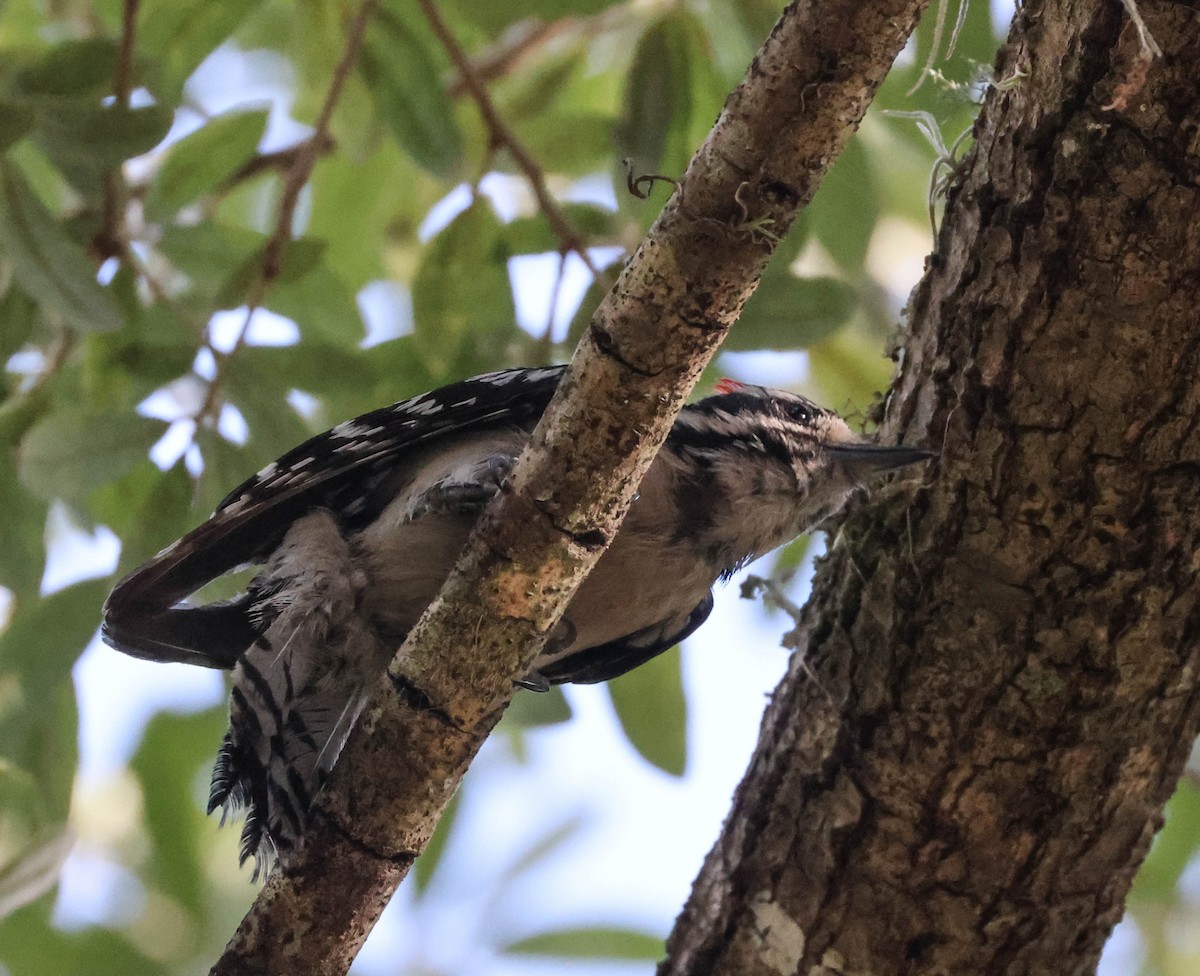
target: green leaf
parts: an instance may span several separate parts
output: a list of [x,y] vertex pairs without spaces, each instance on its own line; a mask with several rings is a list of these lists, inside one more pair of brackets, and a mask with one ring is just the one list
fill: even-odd
[[20,350],[31,337],[37,314],[36,304],[22,291],[15,287],[9,287],[0,299],[0,361],[6,361],[14,353]]
[[659,937],[645,933],[619,928],[595,927],[591,928],[570,928],[524,938],[506,946],[505,951],[512,954],[584,959],[615,959],[641,961],[661,959],[664,953],[663,940]]
[[451,0],[446,6],[462,17],[468,19],[489,35],[497,34],[515,21],[534,18],[546,21],[553,21],[572,16],[586,16],[600,12],[612,5],[613,0],[526,0],[520,4],[508,3],[497,3],[493,0]]
[[[180,970],[148,959],[119,932],[99,926],[90,926],[77,932],[69,932],[50,925],[46,917],[51,906],[47,905],[45,911],[40,912],[31,907],[15,913],[0,924],[0,945],[4,945],[4,971],[11,976],[46,976],[50,974],[71,974],[75,976],[94,976],[99,973],[126,976],[167,976]],[[155,919],[161,925],[177,924],[178,915],[163,913]]]
[[11,86],[13,91],[26,95],[66,97],[86,94],[99,95],[108,93],[112,84],[118,57],[118,47],[112,40],[96,37],[55,43],[36,59],[22,66],[14,75]]
[[145,459],[149,450],[165,431],[167,425],[163,421],[138,415],[128,410],[89,410],[85,408],[69,408],[54,412],[36,423],[21,441],[19,471],[22,482],[40,497],[47,499],[61,498],[71,501],[82,501],[93,489],[113,481]]
[[850,285],[832,278],[798,278],[785,271],[766,273],[723,346],[724,351],[783,350],[804,348],[823,340],[848,322],[858,298]]
[[[32,902],[53,889],[57,881],[63,863],[74,845],[74,835],[63,829],[52,833],[44,832],[39,840],[30,840],[20,851],[0,850],[0,919]],[[5,779],[2,760],[0,763],[0,833],[10,841],[4,847],[9,848],[15,832],[19,829],[14,820],[11,792]]]
[[385,10],[380,10],[368,30],[359,61],[359,70],[375,100],[377,110],[400,144],[417,163],[435,175],[450,178],[458,167],[463,153],[462,139],[449,101],[442,87],[440,67],[430,56],[420,38],[399,18]]
[[141,6],[137,38],[139,51],[148,55],[161,78],[161,89],[168,100],[174,99],[190,75],[213,50],[228,38],[240,23],[263,4],[264,0],[144,0]]
[[460,789],[451,797],[425,849],[413,864],[413,878],[418,895],[426,891],[446,848],[454,826],[459,809],[462,794]]
[[205,814],[194,796],[194,785],[198,777],[208,775],[228,722],[226,707],[222,705],[189,715],[159,713],[150,720],[139,748],[130,765],[141,782],[146,825],[153,843],[153,853],[148,867],[151,878],[198,917],[205,911],[204,852],[201,847],[201,830]]
[[805,218],[807,226],[840,265],[848,271],[858,272],[862,270],[870,241],[880,214],[880,206],[874,173],[861,139],[852,139],[821,183],[820,191],[807,209]]
[[876,339],[863,336],[853,329],[842,329],[808,350],[809,375],[812,383],[817,389],[814,399],[848,417],[866,408],[876,394],[887,387],[894,370],[893,364],[883,353]]
[[25,136],[33,127],[35,118],[33,110],[27,103],[0,98],[0,151],[5,150]]
[[680,776],[685,772],[687,760],[686,726],[687,722],[687,705],[682,686],[680,649],[679,645],[606,684],[621,725],[629,741],[646,760],[671,775]]
[[286,397],[293,385],[289,378],[270,365],[270,359],[257,359],[248,367],[228,370],[225,385],[232,402],[241,412],[249,427],[249,440],[243,448],[225,442],[218,449],[222,468],[210,470],[207,466],[201,481],[202,508],[209,512],[225,494],[265,464],[306,440],[313,433]]
[[0,584],[10,589],[20,597],[36,597],[45,562],[44,529],[47,507],[18,482],[10,450],[5,450],[0,455],[0,509],[4,514],[0,521]]
[[[258,376],[273,373],[287,377],[288,386],[316,395],[335,395],[360,393],[373,387],[376,379],[376,363],[369,351],[304,338],[299,344],[283,347],[246,347],[229,368],[230,373],[245,371]],[[367,398],[360,412],[382,405]],[[252,383],[253,379],[247,378],[246,383]]]
[[517,852],[503,872],[498,887],[507,888],[517,879],[534,871],[541,865],[554,858],[555,854],[578,836],[587,819],[583,815],[577,813],[562,820],[537,835],[531,843]]
[[96,280],[96,270],[80,247],[34,194],[18,169],[9,161],[0,158],[0,248],[11,261],[15,278],[22,290],[46,309],[61,316],[68,325],[82,331],[110,331],[121,327],[122,317],[112,297]]
[[146,204],[148,213],[155,219],[165,219],[202,196],[216,189],[253,156],[262,138],[269,113],[266,109],[242,112],[230,112],[212,119],[199,129],[173,145],[152,183]]
[[669,131],[678,112],[687,107],[683,92],[688,82],[689,61],[687,47],[682,41],[675,17],[669,14],[657,20],[644,31],[636,47],[626,83],[623,115],[616,128],[617,147],[620,154],[629,158],[638,173],[658,172],[664,159]]
[[98,196],[103,174],[119,166],[123,161],[148,152],[165,137],[172,123],[174,113],[165,106],[157,105],[138,108],[58,99],[36,105],[34,139],[46,155],[77,189],[89,196]]
[[509,254],[503,242],[500,225],[486,202],[478,201],[455,218],[427,247],[413,286],[416,345],[430,372],[439,377],[468,374],[475,363],[499,361],[505,341],[516,331],[514,307],[507,268]]
[[[532,216],[515,219],[504,226],[503,235],[509,250],[515,254],[530,254],[561,251],[562,242],[543,213]],[[616,215],[612,212],[592,204],[564,204],[561,211],[584,242],[593,245],[611,243],[616,233]]]
[[727,90],[712,65],[712,44],[701,22],[688,10],[673,9],[649,26],[638,42],[626,83],[623,114],[614,131],[620,156],[630,159],[637,175],[655,173],[679,178],[719,112]]
[[509,726],[523,729],[561,723],[569,720],[572,715],[570,706],[560,688],[554,687],[544,693],[522,692],[518,693],[504,715],[504,722]]
[[[0,673],[16,674],[25,701],[33,705],[46,698],[55,686],[68,682],[71,668],[99,626],[101,608],[112,581],[101,579],[75,584],[44,598],[19,606],[8,628],[0,638]],[[27,757],[13,756],[26,769],[31,765]],[[0,746],[8,756],[8,739],[6,735]],[[7,728],[9,715],[4,713],[0,727]]]
[[190,529],[208,513],[199,511],[194,504],[196,487],[182,460],[164,472],[148,459],[118,480],[98,490],[89,498],[88,511],[93,518],[111,528],[122,540],[118,576],[130,571]]
[[[204,428],[196,431],[195,440],[204,462],[204,470],[200,476],[195,494],[200,513],[211,513],[233,488],[240,484],[258,468],[246,448],[232,443],[212,429]],[[301,438],[292,444],[300,442]]]
[[1136,877],[1130,896],[1131,905],[1150,905],[1156,903],[1171,903],[1176,897],[1178,880],[1200,849],[1200,789],[1187,779],[1183,779],[1166,808],[1165,825],[1156,837],[1147,856]]
[[327,264],[321,263],[312,268],[310,272],[289,281],[286,276],[273,285],[265,299],[268,308],[293,320],[306,338],[320,340],[326,345],[354,348],[363,340],[366,330],[355,298],[340,278]]
[[222,307],[222,303],[231,290],[229,286],[231,278],[239,274],[257,259],[256,267],[261,265],[261,249],[266,243],[263,235],[244,228],[232,227],[210,220],[194,226],[171,224],[164,227],[159,249],[187,278],[188,307],[200,310],[209,310]]

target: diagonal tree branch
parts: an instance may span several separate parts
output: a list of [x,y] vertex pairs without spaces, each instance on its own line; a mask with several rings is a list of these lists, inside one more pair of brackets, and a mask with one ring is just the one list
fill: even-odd
[[524,674],[573,592],[613,537],[643,474],[688,393],[751,293],[778,239],[816,190],[820,178],[850,137],[925,5],[925,0],[889,0],[864,6],[857,0],[810,0],[789,5],[651,231],[597,311],[552,404],[513,474],[512,485],[485,512],[456,570],[379,683],[318,805],[306,842],[295,858],[273,874],[213,973],[343,973],[430,833],[475,753],[513,694],[513,677]]

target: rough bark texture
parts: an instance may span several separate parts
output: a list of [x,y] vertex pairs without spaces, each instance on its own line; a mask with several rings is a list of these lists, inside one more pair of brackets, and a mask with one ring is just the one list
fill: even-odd
[[657,222],[596,314],[552,405],[504,491],[484,515],[456,571],[397,656],[345,749],[298,855],[273,874],[213,973],[343,973],[431,831],[469,763],[512,695],[512,679],[525,673],[573,592],[612,538],[644,473],[686,396],[753,289],[779,235],[786,230],[852,132],[928,0],[813,0],[788,7]]
[[977,148],[948,206],[938,253],[914,298],[897,387],[887,409],[888,436],[942,448],[927,485],[897,485],[841,524],[794,639],[795,657],[767,712],[758,752],[671,940],[663,976],[800,973],[1063,974],[1092,972],[1200,726],[1200,328],[1199,85],[1200,18],[1195,4],[1140,2],[1140,10],[1166,56],[1145,60],[1135,27],[1117,2],[1050,1],[1023,5],[995,76],[1014,82],[991,92],[976,130]]

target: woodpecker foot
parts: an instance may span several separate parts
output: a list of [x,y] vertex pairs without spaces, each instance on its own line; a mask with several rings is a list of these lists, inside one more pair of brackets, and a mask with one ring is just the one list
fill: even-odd
[[517,686],[528,690],[540,693],[546,693],[550,691],[551,685],[548,679],[537,670],[531,670],[524,678],[518,679],[514,682]]

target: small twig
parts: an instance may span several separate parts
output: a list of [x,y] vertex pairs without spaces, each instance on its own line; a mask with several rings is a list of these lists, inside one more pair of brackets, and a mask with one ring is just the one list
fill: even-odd
[[299,196],[310,177],[312,170],[320,156],[329,150],[332,140],[328,130],[332,116],[358,57],[369,21],[379,0],[363,0],[348,31],[344,51],[333,72],[326,97],[316,120],[312,137],[284,152],[292,154],[279,201],[275,229],[264,250],[262,268],[248,299],[246,316],[233,345],[227,353],[219,354],[210,341],[208,345],[216,363],[215,375],[208,385],[203,403],[193,416],[198,427],[218,420],[220,393],[231,366],[244,346],[253,316],[263,304],[268,288],[281,272],[284,251],[292,236],[291,229]]
[[309,179],[314,166],[330,139],[328,130],[332,115],[352,71],[362,45],[368,23],[379,0],[363,0],[348,33],[344,52],[333,73],[329,89],[315,124],[315,130],[312,136],[298,147],[281,193],[275,230],[264,251],[263,276],[266,282],[273,281],[281,272],[283,251],[291,238],[291,228],[299,196]]
[[421,9],[458,73],[462,86],[476,104],[493,145],[506,147],[529,183],[539,206],[559,240],[561,250],[577,252],[594,276],[600,274],[587,251],[586,244],[548,190],[543,170],[498,112],[483,81],[444,20],[434,0],[418,0]]
[[[123,249],[124,219],[127,191],[120,165],[116,165],[104,175],[104,196],[102,224],[93,241],[93,246],[100,256],[105,259],[120,255]],[[124,0],[122,12],[122,27],[118,57],[114,73],[113,92],[116,105],[122,108],[129,108],[134,68],[134,50],[136,34],[136,22],[139,0]]]
[[[254,155],[223,182],[221,189],[227,191],[263,173],[274,171],[288,173],[294,168],[301,152],[307,143],[312,141],[314,137],[283,149]],[[326,133],[323,141],[317,145],[315,154],[319,157],[333,151],[336,146],[335,140]]]
[[678,181],[665,175],[649,174],[635,175],[633,160],[627,157],[622,159],[622,165],[626,173],[626,183],[628,192],[635,197],[643,200],[647,199],[655,182],[664,182],[669,184],[674,188],[678,186]]
[[215,372],[213,378],[208,384],[203,402],[193,416],[197,430],[210,424],[215,425],[219,418],[219,407],[220,393],[228,374],[230,368],[244,346],[253,317],[260,307],[265,294],[265,283],[260,283],[254,295],[248,304],[245,317],[232,346],[227,353],[219,353],[209,340],[208,347],[214,358],[215,364]]
[[553,335],[557,305],[565,276],[568,254],[562,251],[559,255],[559,261],[550,296],[550,301],[546,325],[542,338],[542,343],[546,362],[551,361],[550,355],[553,345]]
[[157,274],[128,242],[123,242],[121,251],[118,256],[122,265],[131,269],[139,282],[144,285],[154,303],[165,305],[183,322],[188,326],[198,339],[202,340],[205,328],[203,322],[193,310],[183,304],[172,294],[168,285],[161,280]]
[[748,575],[740,586],[740,596],[744,599],[753,599],[761,594],[765,602],[785,612],[799,625],[802,608],[786,596],[782,589],[774,580],[754,575]]
[[[560,18],[549,22],[530,20],[510,27],[487,52],[475,59],[476,76],[485,83],[505,77],[531,52],[573,26],[573,18]],[[466,94],[464,82],[460,75],[447,86],[446,93],[451,98],[458,98]]]

